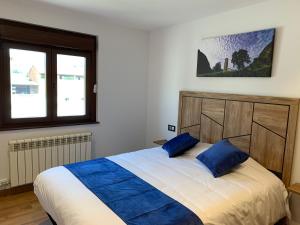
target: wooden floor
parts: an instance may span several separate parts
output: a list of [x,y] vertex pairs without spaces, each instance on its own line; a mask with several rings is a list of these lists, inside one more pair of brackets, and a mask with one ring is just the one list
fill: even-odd
[[37,199],[32,191],[19,194],[6,196],[4,197],[0,197],[0,225],[50,225],[52,224],[43,210]]

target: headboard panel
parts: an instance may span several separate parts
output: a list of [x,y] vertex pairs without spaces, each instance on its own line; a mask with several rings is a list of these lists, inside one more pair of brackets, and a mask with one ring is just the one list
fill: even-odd
[[227,138],[235,145],[247,153],[266,168],[274,172],[279,175],[285,184],[289,186],[290,180],[296,129],[298,115],[299,99],[243,95],[213,93],[201,92],[181,91],[179,101],[178,133],[188,132],[196,138],[200,138],[201,142],[211,143],[215,143],[220,140]]

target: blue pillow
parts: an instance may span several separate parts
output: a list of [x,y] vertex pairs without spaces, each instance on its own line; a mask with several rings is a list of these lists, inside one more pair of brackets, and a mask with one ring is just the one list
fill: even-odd
[[181,155],[186,151],[195,146],[199,141],[199,140],[189,135],[189,133],[184,133],[179,135],[165,143],[162,147],[164,149],[168,152],[170,158],[173,157],[175,157]]
[[196,158],[200,161],[211,171],[214,176],[215,177],[219,177],[224,175],[230,172],[233,168],[242,163],[248,159],[249,155],[239,149],[231,144],[227,139],[223,139],[225,140],[220,141],[214,145],[204,152],[200,153]]

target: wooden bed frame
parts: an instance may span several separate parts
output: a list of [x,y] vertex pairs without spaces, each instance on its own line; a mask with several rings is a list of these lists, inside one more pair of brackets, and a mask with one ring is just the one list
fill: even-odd
[[299,100],[300,99],[273,97],[227,94],[186,91],[181,91],[179,98],[178,133],[188,132],[193,136],[200,139],[201,142],[214,143],[225,138],[227,138],[235,145],[244,151],[266,168],[271,171],[279,177],[288,188],[290,183],[293,155],[298,114]]
[[[279,176],[287,187],[290,183],[292,163],[299,105],[299,99],[257,96],[240,95],[202,92],[181,91],[179,98],[178,133],[188,132],[193,136],[207,143],[214,143],[222,139],[227,138],[235,145],[247,153],[265,167]],[[284,225],[288,224],[287,218],[283,218],[275,224],[278,225]],[[56,225],[55,221],[48,215],[52,223]]]

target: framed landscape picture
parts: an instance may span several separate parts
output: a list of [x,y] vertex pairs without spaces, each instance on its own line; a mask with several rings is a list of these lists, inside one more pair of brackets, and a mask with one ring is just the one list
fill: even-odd
[[275,36],[275,29],[266,29],[266,30],[222,36],[202,39],[198,50],[197,71],[197,77],[271,77],[273,55]]

